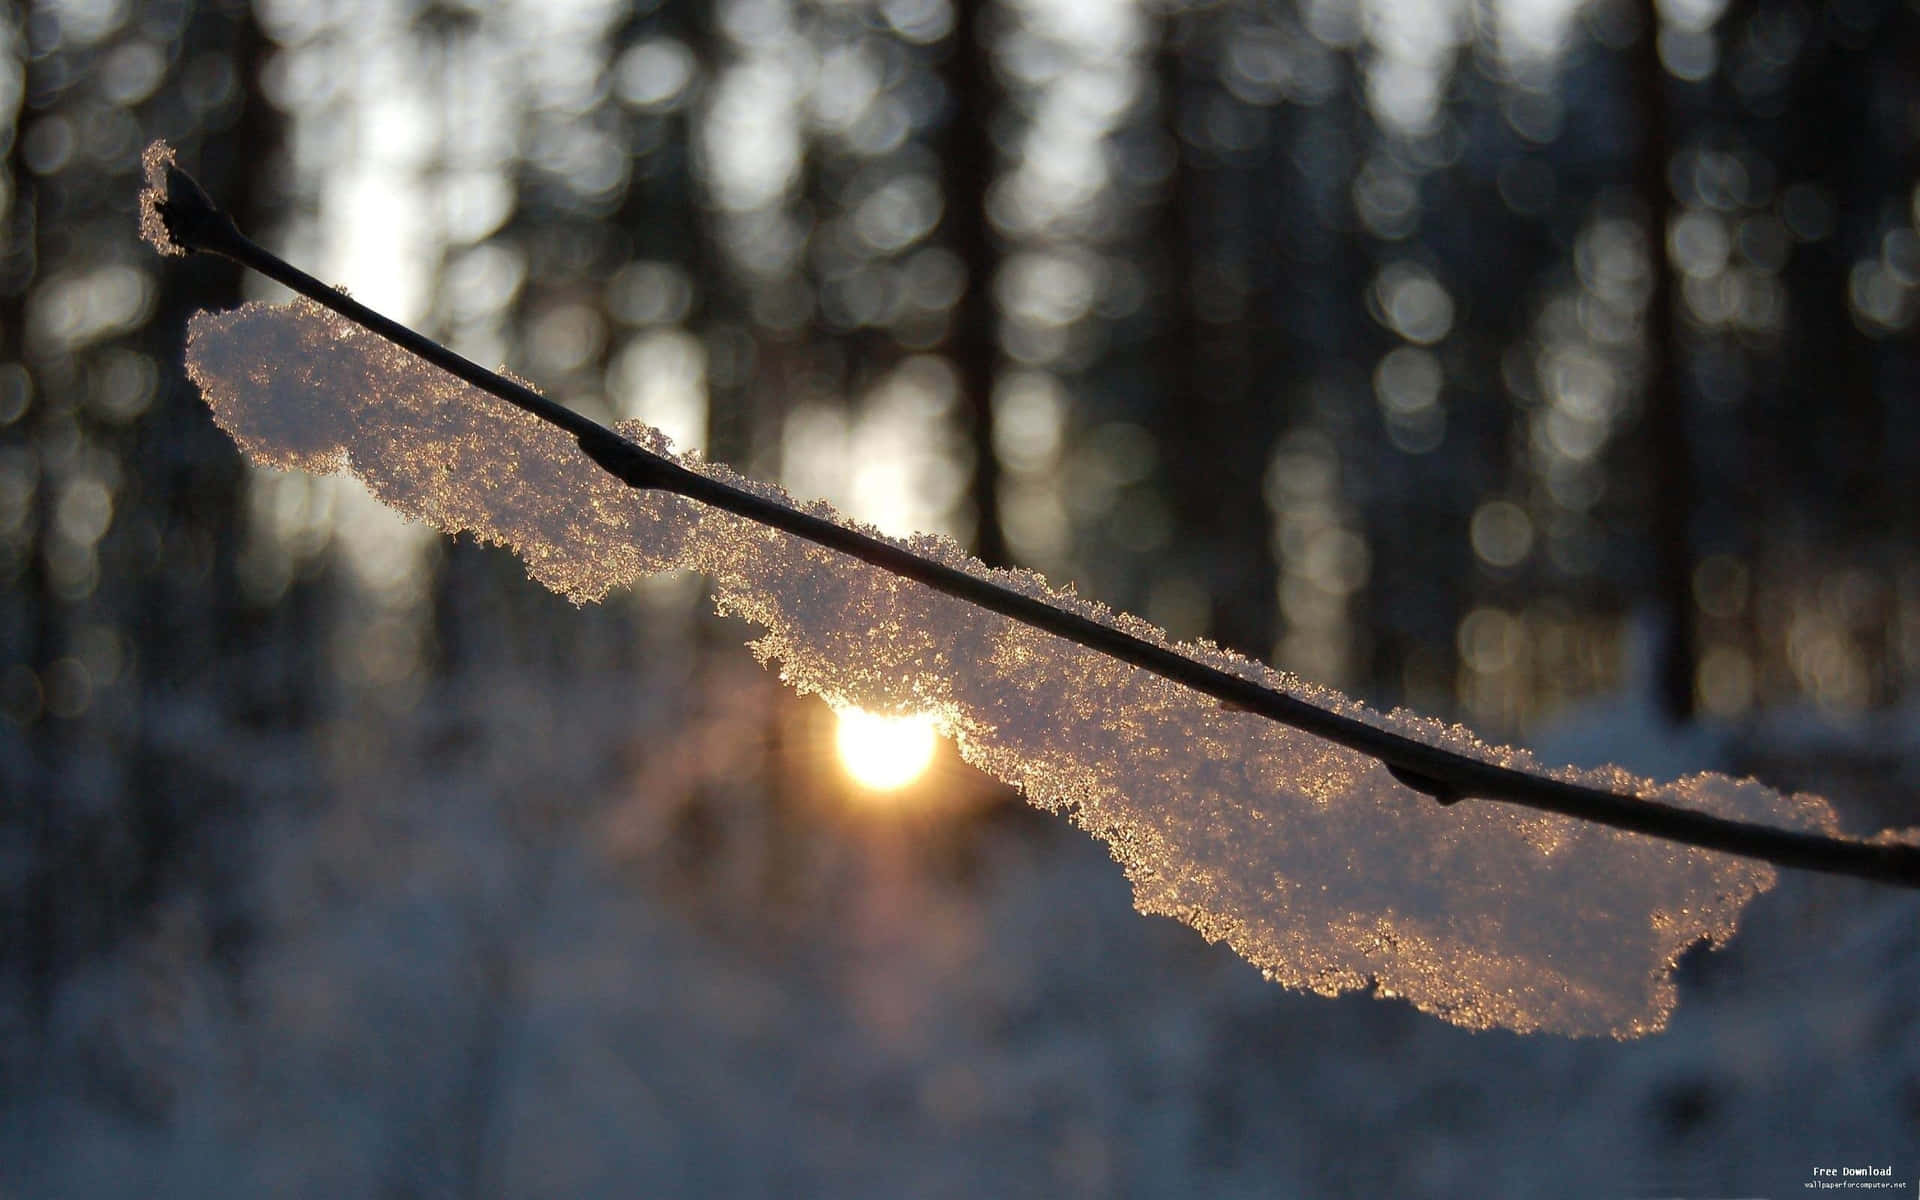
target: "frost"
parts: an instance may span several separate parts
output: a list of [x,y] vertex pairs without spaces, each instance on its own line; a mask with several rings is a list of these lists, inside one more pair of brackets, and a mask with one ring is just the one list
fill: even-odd
[[[1672,964],[1693,943],[1727,939],[1744,904],[1774,881],[1768,866],[1491,802],[1440,806],[1400,785],[1374,759],[1220,704],[1181,686],[773,530],[670,496],[627,489],[591,463],[568,436],[303,300],[196,316],[189,332],[188,367],[221,424],[256,462],[318,472],[351,470],[382,500],[411,517],[514,547],[538,581],[583,603],[653,572],[682,567],[707,574],[720,606],[767,629],[753,649],[796,689],[871,710],[931,712],[969,761],[1103,838],[1129,875],[1140,910],[1176,917],[1232,947],[1279,983],[1326,994],[1372,986],[1464,1027],[1631,1037],[1663,1028],[1675,1001]],[[1831,833],[1836,821],[1824,801],[1708,774],[1661,786],[1612,768],[1555,775],[1740,818]],[[1484,745],[1463,729],[1403,713],[1374,714],[1346,698],[1209,647],[1182,645],[1181,652],[1323,706],[1491,761],[1533,769],[1527,752]],[[1018,573],[991,573],[1010,586],[1163,644],[1163,633]],[[966,571],[990,574],[949,541],[924,536],[904,545]],[[688,467],[786,501],[784,494],[689,456]],[[622,434],[664,454],[671,448],[657,431],[629,422]]]
[[175,150],[165,141],[155,140],[142,152],[141,162],[145,184],[138,198],[138,226],[141,237],[160,253],[167,256],[185,256],[189,251],[172,239],[160,211],[160,205],[167,195],[167,168],[176,164]]

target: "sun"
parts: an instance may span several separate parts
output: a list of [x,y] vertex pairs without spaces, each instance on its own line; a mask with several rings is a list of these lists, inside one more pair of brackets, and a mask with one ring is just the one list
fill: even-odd
[[938,743],[933,718],[925,714],[896,717],[878,716],[856,708],[837,711],[836,749],[845,772],[860,786],[871,791],[890,792],[904,788],[919,778],[930,764]]

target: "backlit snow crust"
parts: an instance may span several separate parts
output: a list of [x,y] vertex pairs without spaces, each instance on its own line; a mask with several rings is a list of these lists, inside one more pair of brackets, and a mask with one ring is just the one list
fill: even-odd
[[[1215,702],[1186,688],[775,531],[671,496],[628,489],[592,464],[568,436],[306,301],[197,315],[191,326],[187,365],[219,422],[257,464],[322,473],[349,471],[406,516],[514,548],[538,582],[583,603],[646,575],[679,568],[705,573],[720,607],[767,629],[752,649],[796,689],[876,711],[932,711],[968,761],[1104,839],[1129,876],[1141,911],[1176,917],[1239,952],[1277,982],[1326,994],[1372,986],[1464,1027],[1633,1038],[1663,1028],[1674,1004],[1673,962],[1697,941],[1724,942],[1746,903],[1774,881],[1768,866],[1485,801],[1444,808],[1396,783],[1375,760]],[[1608,769],[1550,774],[1716,813],[1826,833],[1837,827],[1826,801],[1706,773],[1664,785]],[[1180,652],[1316,703],[1489,761],[1538,770],[1526,751],[1486,745],[1462,728],[1401,712],[1376,714],[1341,696],[1205,645],[1181,644]],[[945,538],[917,537],[911,549],[1165,645],[1161,630],[1048,587],[1032,573],[990,571]],[[781,491],[685,456],[688,467],[791,504]],[[672,451],[658,431],[630,422],[620,432],[661,454]]]

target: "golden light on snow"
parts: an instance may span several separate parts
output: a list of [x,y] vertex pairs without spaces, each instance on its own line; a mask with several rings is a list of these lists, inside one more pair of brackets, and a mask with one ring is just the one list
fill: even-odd
[[[572,437],[304,301],[194,316],[187,366],[221,426],[261,465],[359,476],[377,498],[412,518],[518,548],[535,578],[578,602],[597,600],[640,577],[683,568],[703,573],[724,609],[769,632],[757,645],[799,692],[840,698],[940,696],[939,726],[967,730],[974,759],[1044,808],[1064,811],[1109,842],[1127,867],[1142,911],[1176,916],[1231,945],[1278,983],[1328,994],[1374,985],[1462,1027],[1634,1038],[1664,1026],[1677,998],[1672,964],[1689,945],[1729,938],[1747,901],[1773,883],[1772,868],[1560,817],[1495,806],[1425,804],[1367,756],[1220,704],[1119,661],[713,509],[624,485],[584,457]],[[1838,825],[1826,802],[1705,773],[1665,787],[1611,769],[1556,772],[1569,781],[1632,790],[1701,811],[1825,833]],[[866,798],[904,787],[932,766],[935,718],[889,720],[851,712],[840,717],[838,756]],[[1531,761],[1451,726],[1400,712],[1367,718],[1422,742],[1493,762]],[[1493,676],[1511,668],[1512,615],[1482,608],[1462,628],[1462,654]],[[1347,698],[1199,645],[1192,656],[1322,707],[1362,712]],[[1092,619],[1159,633],[1018,574],[1011,587]],[[913,544],[954,569],[980,571],[954,542],[928,536]],[[697,468],[784,504],[784,494],[703,462]],[[663,435],[637,422],[619,430],[662,453]]]
[[932,718],[923,714],[894,717],[878,716],[853,707],[837,712],[836,749],[844,770],[857,784],[871,791],[894,792],[916,781],[930,765],[938,742]]

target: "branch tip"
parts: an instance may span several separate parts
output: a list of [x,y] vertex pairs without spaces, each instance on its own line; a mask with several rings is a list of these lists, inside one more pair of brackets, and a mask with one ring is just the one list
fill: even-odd
[[183,256],[196,251],[223,252],[234,244],[239,232],[231,218],[219,208],[196,180],[178,165],[174,148],[163,140],[156,140],[143,152],[142,161],[146,184],[139,197],[140,233],[162,255]]

